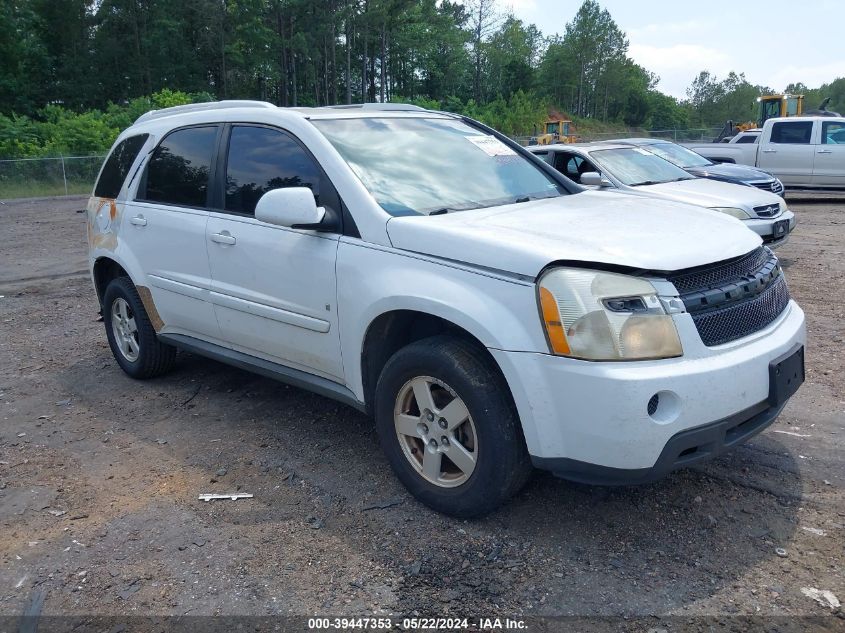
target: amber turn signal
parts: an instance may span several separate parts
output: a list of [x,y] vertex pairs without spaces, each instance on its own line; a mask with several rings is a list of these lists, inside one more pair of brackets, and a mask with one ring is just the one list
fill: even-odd
[[540,300],[542,313],[548,339],[552,350],[555,354],[566,355],[570,355],[570,350],[559,312],[556,300],[552,294],[547,288],[540,287]]

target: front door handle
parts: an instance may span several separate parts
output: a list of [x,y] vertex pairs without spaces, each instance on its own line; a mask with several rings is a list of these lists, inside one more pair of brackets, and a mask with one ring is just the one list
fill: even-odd
[[832,154],[832,150],[818,150],[817,153],[820,154]]
[[775,149],[765,149],[764,148],[763,153],[777,153],[777,150]]
[[130,218],[130,224],[137,226],[147,226],[147,221],[143,215],[138,215]]
[[211,234],[210,238],[213,242],[226,245],[236,245],[236,238],[231,235],[228,231],[224,231],[220,233],[215,233]]

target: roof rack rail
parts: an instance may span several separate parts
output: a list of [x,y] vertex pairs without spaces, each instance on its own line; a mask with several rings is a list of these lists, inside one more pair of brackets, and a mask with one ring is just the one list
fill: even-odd
[[274,104],[265,101],[249,100],[225,100],[221,101],[197,103],[175,106],[156,110],[152,110],[140,116],[135,122],[136,124],[142,122],[151,120],[185,113],[234,108],[277,108]]
[[375,111],[425,111],[425,108],[413,104],[403,103],[366,103],[362,104],[348,104],[325,106],[333,109],[357,109]]

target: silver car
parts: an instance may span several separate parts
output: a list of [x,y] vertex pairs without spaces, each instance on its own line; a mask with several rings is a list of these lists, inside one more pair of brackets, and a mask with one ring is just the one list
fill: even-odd
[[772,193],[751,187],[696,177],[670,162],[644,149],[625,144],[598,143],[594,144],[561,144],[528,148],[573,181],[592,189],[621,191],[630,194],[676,201],[702,206],[739,218],[763,239],[764,243],[773,248],[784,244],[795,225],[795,217],[782,198]]

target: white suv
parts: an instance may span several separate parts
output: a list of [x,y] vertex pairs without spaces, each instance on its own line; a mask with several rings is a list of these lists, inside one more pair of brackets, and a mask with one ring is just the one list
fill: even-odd
[[769,425],[804,379],[804,314],[790,297],[777,258],[737,219],[697,207],[625,195],[584,191],[550,166],[494,131],[465,117],[406,106],[381,105],[288,110],[259,102],[223,102],[171,108],[146,114],[120,135],[103,167],[88,207],[89,260],[108,339],[117,362],[131,376],[144,379],[168,370],[179,347],[335,398],[372,415],[387,459],[408,489],[430,507],[457,516],[476,516],[494,509],[522,486],[533,465],[579,481],[624,484],[651,481],[673,469],[721,453]]

